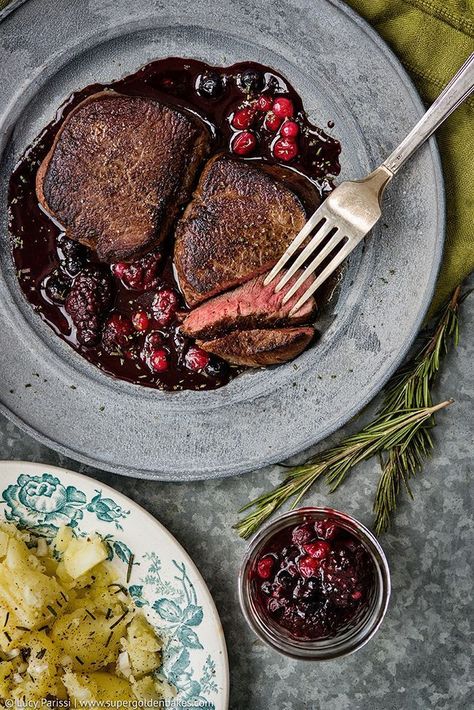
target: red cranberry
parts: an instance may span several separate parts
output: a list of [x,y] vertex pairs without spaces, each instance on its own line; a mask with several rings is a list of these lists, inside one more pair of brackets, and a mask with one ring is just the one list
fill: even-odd
[[282,118],[278,117],[271,111],[266,114],[264,122],[264,127],[268,130],[274,132],[278,131],[282,123]]
[[161,335],[159,332],[153,331],[146,336],[145,343],[145,348],[150,351],[162,345],[163,340]]
[[162,288],[155,296],[152,303],[152,308],[154,317],[159,326],[166,326],[170,324],[175,317],[178,305],[178,296],[172,289],[166,288]]
[[279,97],[274,101],[273,106],[273,111],[275,115],[281,118],[289,118],[293,117],[294,113],[294,109],[292,101],[289,98]]
[[255,135],[249,131],[243,131],[235,135],[232,141],[231,147],[234,153],[238,155],[247,155],[251,153],[255,148],[257,143]]
[[270,96],[262,94],[257,100],[256,104],[259,111],[266,112],[270,111],[273,105],[273,100]]
[[352,599],[355,601],[357,601],[361,599],[363,595],[362,591],[358,590],[351,594]]
[[329,540],[335,538],[338,532],[338,526],[333,522],[327,519],[323,520],[319,520],[314,523],[314,528],[318,536],[323,539]]
[[129,266],[130,265],[124,262],[118,262],[114,264],[112,264],[112,271],[115,276],[120,279],[122,279],[123,278],[126,271]]
[[292,140],[285,138],[277,140],[273,147],[273,151],[275,158],[288,162],[295,158],[298,153],[298,147],[296,143]]
[[309,523],[305,523],[294,528],[292,532],[292,542],[297,545],[302,545],[310,541],[314,534],[310,524]]
[[269,579],[272,574],[275,562],[275,560],[271,555],[267,555],[260,559],[257,565],[257,570],[258,574],[261,579]]
[[255,109],[249,106],[239,109],[235,112],[231,122],[233,127],[240,130],[249,128],[253,122],[255,117]]
[[130,339],[133,334],[133,328],[131,323],[126,317],[119,313],[112,313],[105,324],[102,335],[102,343],[105,350],[110,353],[114,352],[118,349],[121,350],[125,350],[129,344]]
[[210,358],[209,354],[207,352],[196,346],[191,346],[187,352],[185,358],[185,362],[188,369],[199,372],[206,368],[209,362]]
[[159,280],[157,273],[159,263],[162,257],[159,250],[155,250],[146,254],[136,261],[130,263],[118,262],[112,265],[112,271],[115,276],[120,279],[127,288],[134,290],[148,290],[157,286]]
[[308,555],[299,561],[299,569],[302,575],[307,578],[311,577],[315,575],[320,566],[320,562],[312,556]]
[[284,122],[281,128],[281,135],[284,137],[289,139],[294,138],[298,135],[299,131],[299,127],[297,123],[289,120]]
[[162,372],[167,370],[169,366],[167,354],[166,350],[163,348],[158,348],[152,351],[149,359],[151,368],[156,372]]
[[132,322],[136,330],[140,332],[143,332],[147,330],[149,326],[149,318],[145,311],[137,311],[132,317]]
[[304,545],[305,551],[312,557],[318,560],[325,558],[329,553],[331,548],[328,542],[322,541],[318,541],[310,543]]

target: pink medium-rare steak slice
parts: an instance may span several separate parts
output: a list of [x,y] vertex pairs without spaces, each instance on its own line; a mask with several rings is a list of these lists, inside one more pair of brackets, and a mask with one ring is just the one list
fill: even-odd
[[112,91],[103,91],[90,96],[73,109],[60,128],[51,149],[38,170],[36,181],[37,198],[44,209],[62,225],[68,237],[95,250],[101,260],[108,262],[131,259],[163,239],[181,206],[189,200],[195,175],[201,161],[209,153],[209,135],[206,129],[192,118],[151,98],[121,95]]
[[313,296],[294,315],[290,316],[290,311],[314,279],[312,275],[283,306],[282,300],[302,272],[298,271],[279,293],[274,293],[275,281],[265,287],[263,283],[267,274],[256,277],[233,290],[212,298],[191,311],[182,324],[181,329],[184,334],[190,337],[205,339],[214,338],[232,330],[256,329],[264,327],[275,327],[285,325],[296,325],[310,322],[317,306]]

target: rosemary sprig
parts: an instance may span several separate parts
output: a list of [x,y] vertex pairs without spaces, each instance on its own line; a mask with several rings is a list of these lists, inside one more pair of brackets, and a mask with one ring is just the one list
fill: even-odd
[[409,491],[408,480],[420,467],[423,460],[431,451],[433,444],[429,431],[434,423],[433,414],[452,403],[451,399],[432,405],[431,388],[440,366],[441,358],[446,352],[451,341],[458,343],[458,311],[461,290],[457,287],[450,301],[442,312],[434,330],[417,355],[398,371],[387,387],[383,406],[376,419],[359,432],[346,438],[338,445],[317,454],[304,464],[289,468],[284,480],[271,491],[262,495],[242,508],[239,512],[254,508],[252,512],[236,524],[236,529],[242,537],[246,538],[253,534],[267,518],[287,501],[292,499],[292,508],[296,507],[318,478],[324,477],[332,492],[344,481],[351,470],[359,463],[378,454],[382,462],[382,473],[377,489],[374,506],[376,531],[381,532],[387,527],[403,482]]
[[385,415],[381,415],[358,433],[345,439],[337,446],[318,454],[304,464],[290,468],[284,481],[271,491],[262,495],[242,508],[240,513],[254,506],[255,510],[235,526],[241,536],[246,538],[253,534],[268,517],[289,499],[293,498],[291,509],[296,507],[317,479],[324,475],[334,490],[345,478],[348,472],[357,464],[383,451],[388,451],[394,446],[412,437],[419,427],[431,417],[433,413],[451,404],[453,400],[447,400],[431,407],[406,410],[394,417]]
[[[402,407],[428,407],[432,405],[431,389],[440,367],[442,358],[447,352],[451,343],[457,346],[459,339],[459,324],[458,315],[459,305],[463,300],[459,286],[441,313],[434,331],[425,344],[414,358],[394,376],[388,386],[382,412],[388,414],[396,411]],[[434,418],[423,423],[414,434],[412,438],[393,448],[385,457],[381,457],[381,475],[377,485],[374,503],[374,528],[377,535],[388,530],[391,517],[395,510],[402,485],[413,500],[413,496],[409,483],[410,479],[421,469],[423,461],[431,452],[434,446],[430,431],[434,423]]]

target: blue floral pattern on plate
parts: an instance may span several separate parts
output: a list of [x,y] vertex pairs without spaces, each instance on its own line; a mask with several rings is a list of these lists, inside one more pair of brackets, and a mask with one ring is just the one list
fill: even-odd
[[[225,710],[227,703],[227,669],[225,647],[218,655],[208,652],[210,625],[215,619],[204,619],[217,612],[199,599],[189,562],[171,557],[166,565],[156,550],[131,549],[127,525],[137,512],[144,513],[137,507],[132,511],[101,490],[92,489],[93,481],[83,476],[56,469],[54,473],[49,472],[21,473],[1,492],[5,520],[49,538],[53,537],[61,525],[71,525],[79,536],[93,530],[101,535],[109,550],[109,559],[127,567],[132,563],[132,576],[129,591],[137,606],[142,609],[163,640],[163,664],[160,672],[178,691],[177,700],[182,706],[206,708],[210,710]],[[83,486],[72,485],[67,481],[72,478],[80,478]],[[32,464],[24,464],[23,468],[41,468]],[[21,465],[4,462],[1,466]]]

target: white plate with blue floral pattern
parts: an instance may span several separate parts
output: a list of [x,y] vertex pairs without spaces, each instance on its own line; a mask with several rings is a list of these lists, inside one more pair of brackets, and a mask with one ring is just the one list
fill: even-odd
[[0,463],[0,513],[4,519],[28,529],[33,529],[46,537],[53,537],[61,525],[70,525],[78,532],[98,532],[109,547],[109,558],[122,567],[125,580],[131,554],[133,562],[128,589],[137,606],[141,608],[164,642],[162,674],[178,689],[173,706],[204,708],[211,710],[228,710],[229,678],[226,644],[220,620],[212,598],[195,564],[171,534],[145,510],[115,490],[83,475],[49,465],[7,461]]

